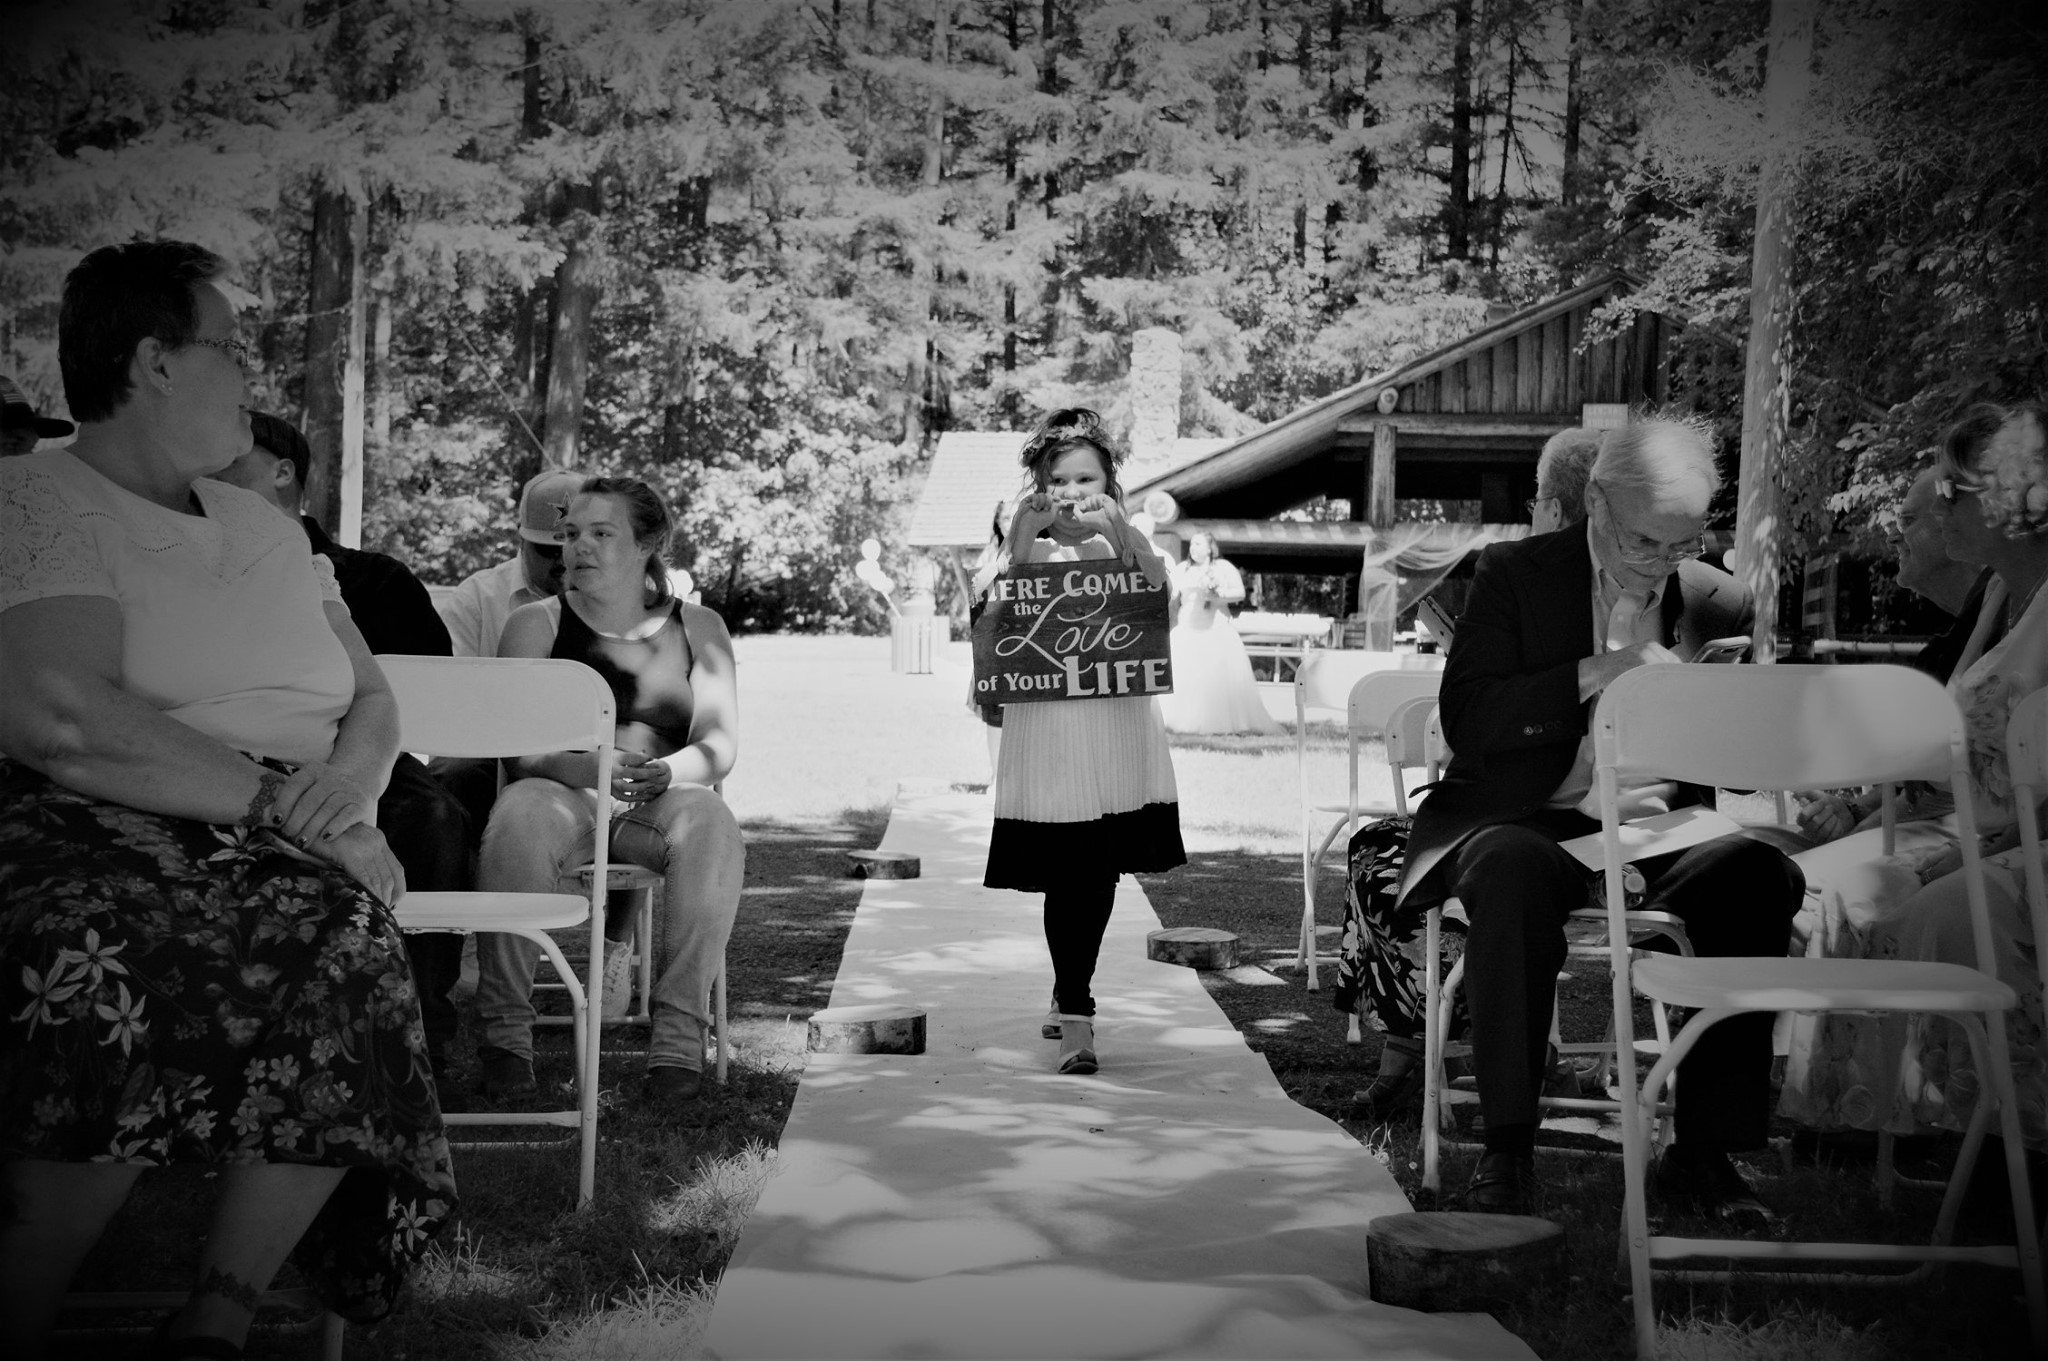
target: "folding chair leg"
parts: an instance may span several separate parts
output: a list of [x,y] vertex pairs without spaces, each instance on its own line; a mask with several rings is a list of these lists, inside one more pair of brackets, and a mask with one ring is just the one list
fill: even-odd
[[[1991,1012],[1981,1027],[1966,1026],[1978,1072],[1992,1075],[1991,1094],[1998,1103],[2019,1270],[2026,1298],[2032,1339],[2037,1354],[2048,1354],[2048,1272],[2044,1272],[2041,1244],[2034,1217],[2035,1212],[2007,1036],[2004,1012]],[[1981,1113],[1984,1096],[1980,1089],[1978,1105]]]
[[638,973],[638,1012],[632,1019],[651,1023],[651,1000],[655,946],[654,923],[654,889],[650,886],[641,894],[635,926]]
[[728,1028],[726,968],[723,960],[713,983],[714,1022],[717,1045],[716,1075],[722,1085],[726,1080],[728,1072],[728,1056],[731,1047]]

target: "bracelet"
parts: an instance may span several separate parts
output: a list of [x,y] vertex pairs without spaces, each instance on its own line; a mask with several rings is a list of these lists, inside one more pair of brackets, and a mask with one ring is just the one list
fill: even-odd
[[242,819],[242,825],[255,828],[268,828],[276,825],[280,820],[272,810],[277,794],[285,782],[285,778],[273,771],[265,770],[259,775],[259,785],[248,806]]

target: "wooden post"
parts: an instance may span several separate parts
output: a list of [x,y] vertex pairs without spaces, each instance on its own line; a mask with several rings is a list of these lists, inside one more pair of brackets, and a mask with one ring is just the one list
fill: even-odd
[[1741,578],[1752,594],[1755,606],[1752,659],[1760,663],[1774,662],[1780,554],[1784,535],[1779,486],[1791,411],[1790,372],[1787,361],[1792,303],[1793,223],[1802,107],[1809,92],[1817,0],[1772,0],[1764,96],[1765,123],[1770,138],[1760,169],[1753,249],[1750,324],[1746,350],[1736,544]]
[[1390,528],[1395,519],[1395,468],[1397,429],[1391,422],[1380,422],[1374,425],[1374,440],[1369,471],[1367,524],[1376,529]]

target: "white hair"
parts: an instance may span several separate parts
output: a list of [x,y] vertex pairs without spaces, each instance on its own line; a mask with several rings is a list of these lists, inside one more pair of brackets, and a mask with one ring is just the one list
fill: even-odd
[[1722,480],[1716,461],[1711,424],[1701,417],[1688,415],[1639,418],[1604,434],[1589,479],[1608,490],[1634,488],[1656,495],[1695,485],[1703,486],[1710,497],[1720,488]]

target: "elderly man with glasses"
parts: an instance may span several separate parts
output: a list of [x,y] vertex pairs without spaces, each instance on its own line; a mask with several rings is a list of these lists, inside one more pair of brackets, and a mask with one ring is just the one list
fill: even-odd
[[[1466,1196],[1467,1209],[1529,1214],[1538,1200],[1532,1153],[1557,972],[1565,958],[1564,920],[1589,900],[1592,874],[1557,843],[1598,830],[1589,723],[1596,697],[1614,678],[1639,665],[1678,660],[1682,642],[1748,631],[1750,609],[1742,592],[1690,590],[1677,567],[1700,553],[1704,520],[1720,480],[1706,428],[1693,421],[1648,419],[1605,435],[1586,487],[1586,519],[1558,532],[1489,547],[1482,554],[1443,679],[1440,704],[1453,763],[1415,818],[1400,892],[1421,902],[1457,896],[1469,917],[1466,987],[1486,1144]],[[1681,1064],[1674,1143],[1659,1166],[1654,1189],[1669,1208],[1725,1218],[1769,1218],[1728,1154],[1764,1147],[1769,1113],[1772,1017],[1763,1014],[1719,1025]],[[1737,835],[1638,864],[1650,888],[1645,906],[1682,917],[1697,954],[1710,956],[1782,955],[1804,886],[1797,868],[1775,847]],[[1623,816],[1652,814],[1700,797],[1696,790],[1656,782],[1623,788]]]

